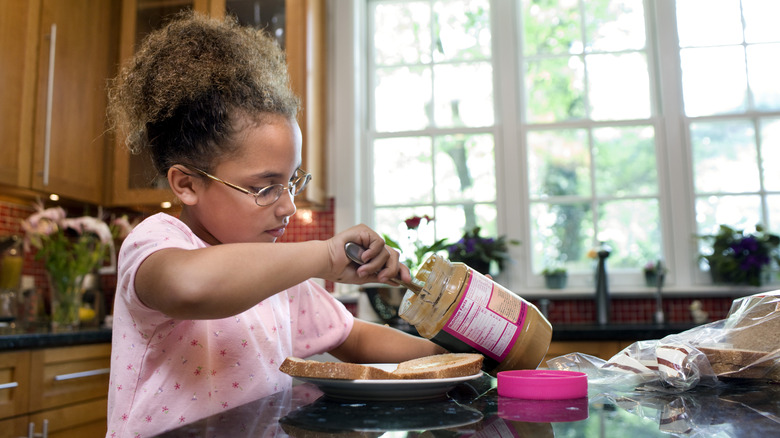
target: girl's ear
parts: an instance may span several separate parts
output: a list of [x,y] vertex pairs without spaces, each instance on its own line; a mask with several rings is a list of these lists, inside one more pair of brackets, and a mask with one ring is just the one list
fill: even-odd
[[177,165],[168,168],[167,178],[170,186],[173,192],[180,201],[185,205],[193,205],[197,204],[198,198],[198,193],[197,189],[200,187],[197,183],[196,178]]

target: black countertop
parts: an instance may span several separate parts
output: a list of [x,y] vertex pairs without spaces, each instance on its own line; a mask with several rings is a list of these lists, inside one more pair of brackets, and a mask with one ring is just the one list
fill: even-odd
[[17,328],[6,326],[0,328],[0,351],[56,347],[97,343],[111,343],[111,328],[82,328],[78,330],[70,332],[55,333],[45,327]]
[[591,324],[570,324],[572,325],[553,324],[552,341],[598,340],[614,340],[631,341],[659,339],[671,334],[676,334],[690,329],[697,326],[693,323],[670,323],[658,324],[648,323],[646,324],[609,324],[605,325]]
[[167,432],[161,437],[267,437],[337,437],[342,436],[379,437],[392,430],[392,437],[602,437],[606,436],[639,438],[650,437],[688,437],[695,436],[764,437],[775,436],[780,428],[780,385],[742,381],[730,383],[714,388],[700,386],[681,394],[647,392],[615,393],[591,391],[590,398],[561,401],[528,401],[498,396],[495,378],[484,375],[478,379],[458,385],[444,397],[430,400],[408,401],[355,401],[331,399],[309,382]]

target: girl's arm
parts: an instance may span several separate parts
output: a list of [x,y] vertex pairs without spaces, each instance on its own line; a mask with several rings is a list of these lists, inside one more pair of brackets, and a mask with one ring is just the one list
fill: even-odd
[[[225,244],[192,250],[170,248],[157,251],[141,263],[135,278],[136,293],[145,305],[178,319],[216,319],[235,315],[255,305],[266,298],[311,278],[321,278],[334,281],[358,284],[373,282],[389,283],[390,279],[397,276],[410,280],[409,271],[398,261],[399,253],[386,245],[381,236],[367,227],[360,225],[338,234],[329,240],[294,243],[247,243]],[[367,263],[359,268],[346,257],[344,246],[347,241],[354,241],[367,249],[363,255]]]
[[355,319],[353,327],[347,338],[341,345],[330,351],[333,356],[345,362],[358,363],[395,363],[436,354],[447,353],[445,349],[424,338],[414,336],[390,327]]

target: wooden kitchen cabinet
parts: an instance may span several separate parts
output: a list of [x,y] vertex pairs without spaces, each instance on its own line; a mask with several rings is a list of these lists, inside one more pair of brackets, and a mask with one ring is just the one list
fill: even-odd
[[1,81],[3,115],[12,114],[3,124],[2,136],[5,153],[0,164],[2,168],[2,183],[43,193],[54,193],[76,200],[100,204],[103,200],[104,164],[107,146],[111,143],[106,135],[106,79],[115,75],[118,34],[112,25],[118,20],[118,2],[109,0],[20,0],[2,3],[2,60],[3,70],[10,66]]
[[[107,397],[110,361],[110,344],[106,343],[4,353],[0,353],[0,437],[14,437],[27,436],[29,424],[33,422],[35,433],[41,433],[44,421],[48,421],[48,437],[54,438],[65,437],[81,438],[85,436],[104,436],[106,432]],[[11,383],[17,383],[13,388],[1,389]]]
[[[319,207],[325,204],[326,191],[325,140],[325,90],[326,68],[325,0],[122,0],[122,27],[120,41],[120,59],[127,61],[133,54],[137,45],[148,32],[164,23],[166,17],[187,8],[221,18],[227,13],[237,16],[242,24],[270,28],[272,21],[283,20],[283,25],[275,26],[283,30],[283,46],[286,52],[292,88],[301,99],[302,107],[299,119],[303,137],[302,168],[313,174],[313,179],[304,192],[295,199],[299,207]],[[117,138],[110,181],[112,185],[110,204],[118,206],[155,206],[174,199],[165,179],[158,177],[148,154],[133,155],[123,147],[124,138]],[[260,11],[260,21],[256,22],[254,13],[256,9]]]

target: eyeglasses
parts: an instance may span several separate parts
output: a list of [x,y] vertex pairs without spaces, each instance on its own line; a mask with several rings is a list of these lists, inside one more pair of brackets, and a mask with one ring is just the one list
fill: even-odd
[[255,198],[255,203],[260,207],[271,205],[277,201],[285,190],[289,190],[289,193],[294,197],[303,191],[312,178],[312,175],[299,168],[297,169],[295,174],[288,184],[275,184],[264,187],[256,191],[256,192],[231,183],[223,180],[202,170],[192,166],[185,166],[200,174],[211,179],[243,193],[251,195]]

